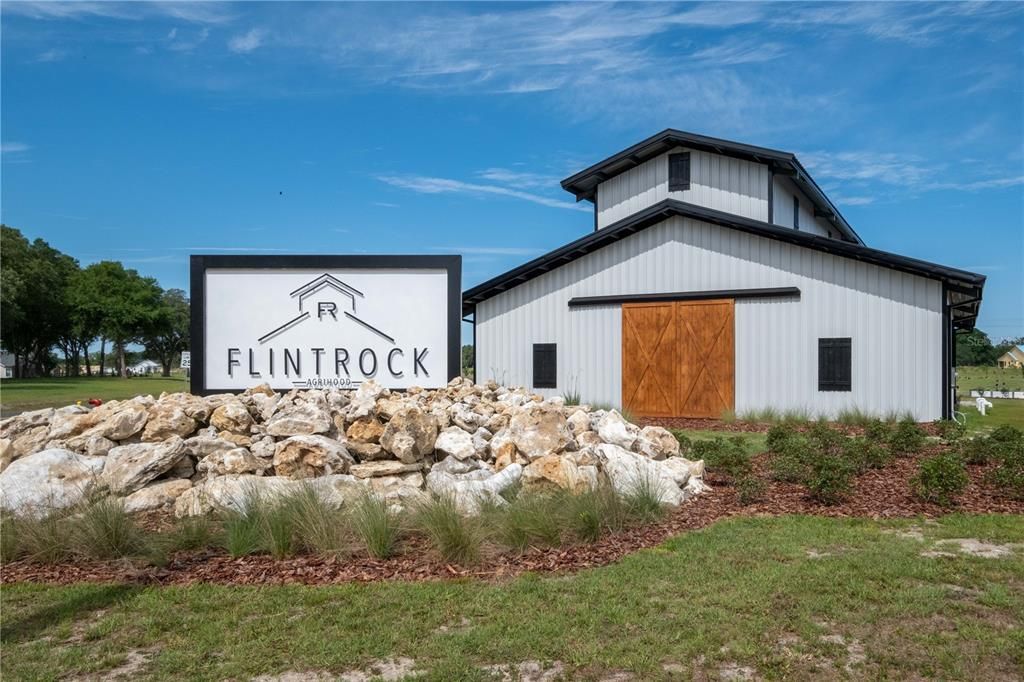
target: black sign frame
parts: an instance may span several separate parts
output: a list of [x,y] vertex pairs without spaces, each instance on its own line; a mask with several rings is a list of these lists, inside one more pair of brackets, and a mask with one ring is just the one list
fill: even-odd
[[190,295],[191,303],[190,322],[191,380],[190,389],[193,394],[236,393],[239,389],[225,389],[206,386],[205,367],[205,278],[207,269],[251,269],[255,270],[314,269],[361,269],[370,270],[393,269],[420,269],[445,270],[447,274],[447,382],[461,375],[461,329],[462,293],[461,289],[462,255],[219,255],[195,254],[190,256]]

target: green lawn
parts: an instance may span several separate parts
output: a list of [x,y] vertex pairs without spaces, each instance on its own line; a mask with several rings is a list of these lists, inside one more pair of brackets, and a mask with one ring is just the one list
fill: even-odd
[[984,432],[1005,424],[1024,429],[1024,400],[998,399],[989,399],[993,406],[985,417],[981,415],[974,406],[960,405],[957,409],[966,415],[968,432]]
[[957,382],[959,391],[962,396],[967,396],[972,389],[995,390],[1014,390],[1019,391],[1024,390],[1024,371],[1016,368],[978,367],[969,366],[957,368]]
[[[661,546],[631,555],[617,564],[572,575],[526,576],[503,583],[461,582],[355,584],[324,587],[160,587],[81,585],[71,587],[5,586],[0,593],[4,678],[41,680],[121,674],[127,679],[240,679],[289,671],[339,674],[366,669],[374,660],[408,658],[407,670],[423,671],[425,680],[489,679],[482,667],[536,661],[570,679],[605,679],[613,673],[631,673],[637,679],[717,678],[724,671],[744,670],[772,679],[875,678],[1008,679],[1020,675],[1024,658],[1024,519],[1017,516],[954,516],[931,520],[885,522],[799,517],[733,519],[673,539]],[[988,559],[964,554],[942,538],[971,538],[1016,548],[1009,556]],[[935,549],[950,555],[922,556]]]
[[122,379],[118,377],[101,377],[10,379],[0,381],[0,406],[4,415],[26,410],[62,406],[96,397],[105,400],[130,398],[142,394],[158,395],[163,391],[188,391],[189,381],[181,376],[167,378],[151,376]]

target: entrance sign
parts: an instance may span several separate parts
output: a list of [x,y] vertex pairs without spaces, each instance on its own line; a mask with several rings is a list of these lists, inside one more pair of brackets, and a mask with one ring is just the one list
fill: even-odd
[[356,388],[368,378],[391,389],[442,387],[460,372],[461,256],[223,256],[197,255],[191,256],[192,340],[192,393],[205,394],[240,390],[265,382],[278,391],[296,388]]

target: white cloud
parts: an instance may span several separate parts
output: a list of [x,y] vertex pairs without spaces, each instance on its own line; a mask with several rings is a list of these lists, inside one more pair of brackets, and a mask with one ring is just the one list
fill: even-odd
[[489,168],[477,173],[481,178],[501,184],[519,188],[555,189],[559,187],[560,178],[553,176],[535,173],[517,171],[501,168]]
[[93,17],[132,20],[142,19],[149,16],[161,16],[175,18],[191,23],[210,24],[218,24],[230,22],[234,16],[228,3],[214,2],[149,2],[141,3],[76,1],[72,2],[4,2],[3,13],[17,15],[40,20],[75,20]]
[[566,201],[558,200],[532,193],[508,187],[470,183],[452,179],[422,176],[387,176],[378,176],[377,179],[392,186],[422,194],[440,194],[495,195],[518,199],[549,207],[590,212],[591,208]]
[[27,144],[19,142],[4,142],[0,144],[0,153],[7,154],[17,154],[26,152],[30,150],[31,146]]
[[228,48],[233,52],[244,54],[250,53],[261,46],[266,35],[266,30],[253,28],[246,33],[232,37],[228,43]]
[[63,60],[68,55],[67,51],[56,48],[51,48],[37,55],[34,61],[41,63],[51,63]]
[[716,65],[723,66],[771,61],[781,57],[788,51],[782,44],[775,42],[757,42],[745,40],[732,40],[705,48],[694,53],[691,57],[696,60]]
[[907,187],[920,187],[936,172],[936,168],[926,164],[916,156],[886,152],[882,153],[866,151],[846,152],[823,152],[819,151],[800,156],[815,175],[825,178],[847,181],[872,181]]
[[207,27],[203,27],[198,32],[179,38],[179,33],[176,29],[172,29],[167,38],[169,42],[168,49],[178,52],[192,52],[208,40],[211,30]]

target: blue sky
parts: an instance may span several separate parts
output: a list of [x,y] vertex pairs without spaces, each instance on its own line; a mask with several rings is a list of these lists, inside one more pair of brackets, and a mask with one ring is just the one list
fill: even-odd
[[116,258],[171,287],[188,288],[188,253],[463,253],[466,287],[589,232],[593,220],[590,204],[576,204],[557,181],[667,126],[796,152],[868,245],[986,274],[989,278],[979,326],[996,338],[1024,334],[1024,4],[466,4],[2,3],[2,220],[86,262]]

